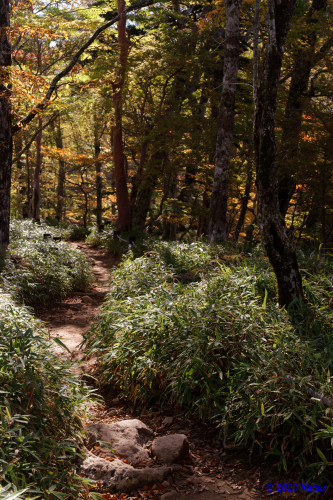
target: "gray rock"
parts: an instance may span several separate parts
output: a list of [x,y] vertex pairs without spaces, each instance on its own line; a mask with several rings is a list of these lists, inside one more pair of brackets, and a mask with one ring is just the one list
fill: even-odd
[[94,304],[94,300],[90,297],[86,295],[81,297],[81,301],[86,304]]
[[162,424],[163,426],[170,425],[173,423],[174,418],[170,416],[168,416],[164,418],[162,422]]
[[[153,436],[153,431],[142,422],[136,419],[114,422],[109,424],[101,423],[91,424],[87,426],[89,434],[89,440],[90,444],[97,441],[103,441],[109,443],[115,454],[121,455],[131,462],[135,463],[143,459],[148,459],[149,457],[148,450],[144,447]],[[113,452],[109,452],[111,456],[113,456]]]
[[176,463],[187,455],[189,451],[189,444],[187,438],[184,434],[171,434],[165,436],[154,439],[152,446],[152,455],[156,457],[160,462],[168,464]]
[[179,493],[175,490],[173,490],[166,493],[161,496],[161,500],[177,500],[179,497]]
[[101,481],[104,488],[113,491],[130,491],[139,488],[144,485],[160,483],[176,469],[164,466],[155,468],[136,469],[130,465],[124,463],[120,460],[116,459],[111,462],[107,460],[89,453],[87,457],[83,462],[80,468],[79,473],[96,481]]

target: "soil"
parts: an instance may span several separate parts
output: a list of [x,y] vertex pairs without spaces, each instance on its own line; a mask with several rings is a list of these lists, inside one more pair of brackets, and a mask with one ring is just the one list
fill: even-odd
[[[194,419],[187,418],[184,413],[174,408],[150,409],[134,407],[118,394],[103,394],[105,404],[101,406],[92,403],[89,413],[89,422],[108,422],[130,418],[138,418],[154,430],[157,436],[173,432],[186,434],[190,443],[190,455],[182,464],[180,471],[167,481],[160,484],[145,487],[129,495],[128,493],[106,494],[104,498],[110,500],[160,499],[165,500],[214,500],[233,499],[250,500],[270,497],[277,498],[305,498],[306,494],[299,495],[291,494],[278,495],[275,491],[268,493],[265,486],[269,483],[276,484],[281,481],[268,470],[263,468],[257,458],[249,461],[249,452],[225,450],[215,428]],[[71,359],[73,372],[81,378],[90,371],[95,360],[84,360],[84,354],[80,346],[85,332],[89,329],[104,299],[109,287],[109,277],[110,269],[119,263],[119,259],[115,259],[104,250],[90,247],[81,242],[73,244],[80,250],[85,252],[91,264],[95,281],[89,291],[76,292],[73,296],[62,302],[50,304],[46,308],[36,309],[36,315],[45,322],[49,330],[50,338],[59,338],[67,347],[68,351],[56,344],[54,350],[59,357]],[[285,478],[283,483],[292,484],[296,482]],[[94,453],[99,451],[92,449]]]

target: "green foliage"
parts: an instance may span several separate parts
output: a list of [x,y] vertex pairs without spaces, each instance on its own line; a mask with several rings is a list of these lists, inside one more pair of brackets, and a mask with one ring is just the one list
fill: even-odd
[[55,358],[51,344],[47,339],[46,332],[25,307],[15,305],[10,297],[0,290],[0,473],[1,485],[4,489],[0,495],[22,489],[28,489],[24,497],[49,499],[76,497],[82,486],[80,478],[73,473],[73,465],[80,455],[80,441],[82,434],[82,425],[77,412],[82,411],[86,398],[89,393],[69,371],[67,366]]
[[90,230],[82,225],[76,224],[70,224],[67,229],[68,240],[75,241],[85,240],[85,238],[89,235],[90,231]]
[[113,235],[113,231],[115,230],[114,226],[110,225],[107,225],[102,231],[98,232],[98,230],[96,226],[92,227],[90,231],[89,235],[87,235],[86,240],[85,240],[87,244],[97,247],[102,247],[107,248],[110,239],[112,239]]
[[16,305],[14,298],[29,304],[44,302],[53,298],[62,298],[72,290],[86,288],[91,278],[88,263],[83,255],[67,243],[52,239],[62,235],[61,229],[35,224],[31,221],[13,221],[11,227],[11,242],[0,279],[0,369],[0,498],[39,498],[60,499],[77,498],[84,488],[81,478],[74,473],[74,465],[80,455],[82,425],[78,415],[82,411],[89,392],[70,372],[68,366],[56,359],[46,331],[38,320],[34,319],[26,307]]
[[[99,375],[102,384],[112,387],[117,386],[133,399],[148,402],[167,402],[181,406],[205,419],[210,419],[222,428],[228,439],[250,445],[274,460],[283,471],[299,465],[307,479],[319,476],[328,480],[333,459],[331,423],[332,419],[332,408],[326,408],[319,398],[310,397],[309,389],[333,400],[332,377],[332,317],[329,307],[329,269],[322,258],[322,273],[315,276],[308,274],[305,280],[305,291],[312,304],[290,313],[277,307],[275,279],[259,249],[240,258],[222,253],[220,246],[213,249],[204,243],[186,244],[156,242],[152,247],[152,251],[135,260],[129,254],[120,268],[113,270],[111,290],[98,321],[87,335],[87,346],[100,360]],[[179,278],[187,275],[198,277],[187,281]]]
[[[58,237],[62,230],[43,225],[38,225],[30,221],[13,221],[11,225],[11,242],[9,248],[9,253],[4,270],[0,278],[0,284],[6,291],[15,292],[18,299],[30,305],[40,303],[56,298],[63,298],[74,290],[85,290],[91,279],[88,263],[84,255],[66,242],[54,241],[52,237]],[[46,240],[43,236],[44,234],[51,235]]]

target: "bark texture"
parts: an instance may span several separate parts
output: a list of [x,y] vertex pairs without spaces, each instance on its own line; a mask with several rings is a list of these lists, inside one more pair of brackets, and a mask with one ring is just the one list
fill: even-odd
[[239,26],[240,16],[241,0],[225,0],[226,12],[226,21],[224,59],[223,86],[219,114],[214,177],[213,187],[211,201],[209,231],[209,237],[211,242],[218,240],[225,241],[227,236],[227,209],[229,178],[229,172],[233,135],[235,98],[239,56],[240,38]]
[[[126,35],[126,16],[122,16],[118,22],[119,63],[117,79],[113,86],[113,94],[114,116],[115,124],[113,128],[113,146],[114,168],[118,214],[117,226],[120,231],[125,231],[129,229],[131,225],[131,215],[124,158],[123,143],[122,110],[122,95],[126,70],[128,54],[129,41]],[[117,0],[118,10],[118,15],[122,15],[125,10],[125,0]]]
[[0,250],[7,247],[9,240],[10,202],[11,175],[12,159],[12,138],[11,107],[10,75],[11,57],[11,46],[9,37],[10,15],[10,7],[9,0],[0,0]]
[[284,221],[279,209],[277,167],[276,158],[275,117],[278,87],[285,43],[296,0],[269,0],[268,26],[269,40],[267,47],[265,61],[258,94],[258,106],[255,113],[254,143],[255,143],[258,198],[258,220],[264,245],[277,278],[279,298],[280,305],[289,305],[294,299],[303,299],[302,283],[295,252],[291,246],[285,228]]

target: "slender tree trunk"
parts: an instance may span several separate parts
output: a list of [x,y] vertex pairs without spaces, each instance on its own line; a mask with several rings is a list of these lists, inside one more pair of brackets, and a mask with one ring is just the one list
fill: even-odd
[[[40,185],[40,176],[42,164],[42,156],[41,152],[42,138],[42,118],[39,114],[38,121],[38,127],[40,130],[36,138],[36,163],[34,173],[34,178],[33,201],[33,217],[36,222],[40,222],[40,202],[41,198]],[[39,39],[37,39],[37,51],[38,69],[40,75],[42,71],[42,62],[41,43]]]
[[103,212],[102,203],[102,163],[98,159],[100,155],[101,149],[101,144],[99,131],[96,122],[94,133],[94,153],[95,157],[96,187],[96,221],[98,232],[101,232],[102,228],[102,216]]
[[11,60],[11,47],[8,29],[10,25],[10,7],[9,0],[0,0],[0,250],[7,247],[9,240],[10,206],[11,173],[12,161],[12,137],[11,106],[10,74]]
[[31,185],[31,172],[30,165],[29,150],[27,150],[26,157],[26,165],[27,185],[27,197],[26,201],[28,210],[28,217],[32,219],[32,204]]
[[[259,31],[260,9],[260,0],[255,0],[255,14],[254,19],[253,42],[253,96],[254,106],[257,110],[258,102],[258,90],[259,68]],[[248,166],[246,183],[244,196],[242,200],[240,213],[238,221],[235,229],[234,236],[234,241],[237,242],[244,223],[249,199],[252,183],[252,167],[251,162],[248,162]]]
[[[176,199],[177,195],[177,172],[171,167],[167,173],[168,177],[165,184],[164,189],[164,197],[169,198]],[[163,226],[163,238],[170,240],[176,240],[177,232],[179,224],[178,221],[166,220]],[[177,205],[172,200],[172,209],[173,215],[177,217]]]
[[[129,229],[131,225],[131,215],[124,159],[123,142],[122,111],[122,93],[124,84],[127,62],[129,41],[126,35],[126,16],[123,16],[118,22],[119,61],[119,66],[117,80],[113,86],[113,99],[115,124],[113,128],[113,145],[114,167],[118,213],[118,217],[117,224],[120,231],[125,231]],[[125,0],[117,0],[118,10],[119,15],[125,10]]]
[[[66,176],[65,163],[63,159],[60,156],[58,161],[59,165],[58,174],[57,195],[56,216],[56,220],[62,220],[64,213],[64,207],[65,185],[65,180]],[[60,117],[59,115],[57,122],[58,123],[52,122],[52,125],[54,133],[54,137],[57,149],[62,151],[63,147],[63,142]]]
[[303,39],[299,49],[295,53],[294,57],[291,82],[285,112],[285,120],[282,132],[282,142],[280,156],[282,159],[278,167],[279,173],[279,204],[282,215],[285,217],[289,206],[290,200],[295,192],[296,184],[295,176],[297,168],[298,145],[301,132],[304,102],[308,97],[307,91],[311,72],[314,62],[315,46],[317,38],[316,20],[312,17],[316,12],[325,10],[327,6],[327,0],[313,0],[306,19],[307,24],[313,23],[314,29]]
[[244,195],[241,202],[241,207],[239,216],[234,233],[233,238],[235,242],[238,242],[240,231],[242,230],[244,223],[248,204],[252,185],[253,178],[252,171],[252,163],[248,161],[247,168],[247,176],[245,190]]
[[23,132],[16,134],[14,142],[14,147],[16,159],[16,167],[18,174],[18,185],[19,185],[18,189],[20,197],[21,213],[23,219],[29,218],[29,206],[27,200],[27,184],[28,184],[25,165],[20,153],[23,148]]
[[[33,199],[33,217],[36,222],[40,222],[40,201],[41,197],[40,188],[40,177],[42,162],[41,146],[42,142],[42,131],[40,131],[36,138],[36,162],[34,172],[34,176]],[[42,118],[39,116],[38,123],[39,128],[43,127],[42,126]]]
[[321,180],[321,242],[324,247],[326,243],[326,214],[327,192],[327,187],[329,184],[329,179],[327,173],[327,146],[325,147],[323,164],[322,164],[320,172]]
[[211,202],[209,230],[209,236],[211,243],[218,239],[225,241],[227,237],[227,210],[230,160],[231,154],[233,135],[235,98],[239,56],[240,38],[239,26],[240,16],[241,0],[225,0],[226,10],[226,19],[223,80],[223,87],[219,114],[215,166],[213,188]]
[[258,94],[258,106],[255,112],[255,123],[254,138],[256,158],[258,205],[258,220],[264,246],[277,278],[280,306],[289,305],[294,299],[303,299],[302,282],[295,252],[292,247],[287,236],[282,215],[279,208],[276,156],[275,119],[278,87],[285,43],[296,0],[268,0],[269,11],[268,16],[268,27],[269,41],[267,46],[265,62]]

